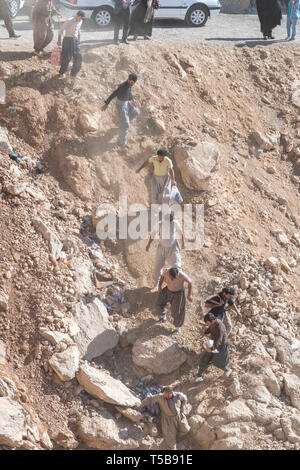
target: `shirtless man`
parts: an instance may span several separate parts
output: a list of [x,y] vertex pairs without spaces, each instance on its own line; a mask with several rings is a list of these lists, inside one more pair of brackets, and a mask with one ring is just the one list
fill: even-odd
[[[158,290],[157,311],[160,317],[159,322],[166,322],[166,315],[167,311],[165,307],[169,302],[171,305],[171,313],[176,329],[173,334],[180,334],[182,325],[183,325],[185,319],[186,305],[186,300],[184,284],[186,281],[188,284],[188,292],[187,299],[192,303],[192,281],[185,273],[176,268],[164,269],[159,282]],[[162,289],[163,282],[167,285]]]

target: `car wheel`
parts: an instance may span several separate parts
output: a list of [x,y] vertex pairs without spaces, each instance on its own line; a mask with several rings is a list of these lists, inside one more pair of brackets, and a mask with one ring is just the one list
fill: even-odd
[[112,10],[111,10],[107,8],[99,8],[93,11],[92,17],[94,21],[97,26],[102,28],[103,27],[109,26],[112,22]]
[[19,0],[10,0],[9,2],[10,12],[11,18],[15,18],[16,17],[19,10],[20,4]]
[[208,17],[208,13],[207,9],[203,6],[199,5],[194,5],[188,12],[186,16],[186,22],[191,26],[195,27],[199,27],[204,26],[207,21]]

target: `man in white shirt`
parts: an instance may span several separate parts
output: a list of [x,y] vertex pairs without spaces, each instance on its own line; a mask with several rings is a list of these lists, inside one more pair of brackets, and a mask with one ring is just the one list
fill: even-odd
[[70,62],[73,57],[73,65],[71,71],[71,77],[75,78],[79,72],[81,68],[82,62],[82,56],[79,44],[80,44],[80,31],[85,13],[82,11],[78,11],[75,17],[69,19],[65,21],[59,30],[58,35],[58,40],[57,45],[61,47],[61,39],[63,32],[65,35],[62,44],[61,66],[59,71],[59,75],[63,78]]
[[157,230],[153,231],[150,235],[146,248],[147,253],[148,252],[155,236],[159,233],[160,237],[159,243],[157,249],[155,266],[153,276],[155,287],[158,285],[161,270],[167,262],[169,266],[181,269],[181,257],[179,245],[177,239],[177,232],[181,236],[182,244],[182,249],[184,249],[184,237],[180,226],[178,222],[174,220],[174,214],[172,213],[166,215],[163,222],[160,222]]

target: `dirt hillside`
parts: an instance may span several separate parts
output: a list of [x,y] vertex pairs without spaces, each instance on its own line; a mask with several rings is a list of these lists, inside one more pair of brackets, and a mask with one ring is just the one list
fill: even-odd
[[[20,163],[13,162],[0,146],[0,295],[6,296],[7,304],[0,313],[0,339],[6,350],[6,366],[22,383],[24,397],[14,399],[31,406],[51,440],[25,437],[18,443],[0,437],[3,448],[52,448],[164,448],[161,437],[144,425],[133,424],[111,404],[91,396],[77,379],[62,380],[49,365],[52,355],[65,351],[68,344],[53,344],[40,330],[67,332],[66,319],[73,319],[78,302],[84,298],[87,303],[96,295],[105,298],[105,289],[96,290],[91,278],[94,269],[103,270],[103,264],[91,256],[90,238],[97,243],[115,283],[119,283],[131,307],[122,312],[109,312],[110,324],[121,334],[119,343],[92,361],[96,370],[105,370],[135,392],[141,378],[148,374],[133,361],[132,347],[136,340],[151,341],[161,335],[173,339],[188,359],[175,370],[161,375],[154,373],[154,382],[161,386],[170,384],[187,394],[191,406],[188,412],[192,429],[185,439],[179,441],[178,449],[300,449],[299,355],[299,330],[300,218],[299,214],[300,148],[299,49],[279,46],[228,49],[216,46],[182,47],[148,44],[128,48],[109,46],[87,53],[81,79],[73,88],[55,77],[56,72],[47,59],[29,58],[20,61],[17,56],[1,64],[0,73],[7,87],[7,103],[1,106],[0,126],[24,160]],[[154,310],[156,294],[151,291],[155,248],[146,254],[144,241],[97,241],[91,215],[100,203],[108,202],[118,209],[119,196],[127,195],[130,203],[149,204],[150,170],[135,174],[135,170],[160,147],[166,147],[172,158],[177,147],[191,151],[200,142],[212,142],[220,149],[220,166],[208,191],[197,191],[187,188],[174,159],[176,179],[185,203],[205,205],[205,243],[201,251],[183,251],[183,269],[193,278],[194,294],[181,335],[172,337],[172,323],[157,324]],[[233,316],[233,332],[230,337],[232,376],[224,379],[220,371],[211,367],[201,385],[193,383],[202,349],[203,327],[203,300],[228,283],[237,288],[237,305],[244,317],[241,323]],[[99,109],[114,87],[127,78],[128,71],[137,73],[138,80],[134,88],[135,101],[141,114],[130,130],[129,149],[122,151],[116,146],[117,132],[113,103],[104,114]],[[108,419],[112,426],[139,428],[144,436],[125,441],[116,435],[105,441],[95,423]],[[62,248],[68,257],[66,263],[56,260],[55,251]],[[53,232],[44,237],[37,218]]]

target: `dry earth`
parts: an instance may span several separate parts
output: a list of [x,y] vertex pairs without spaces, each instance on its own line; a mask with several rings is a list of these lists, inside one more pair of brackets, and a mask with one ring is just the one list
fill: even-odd
[[[14,163],[0,146],[0,235],[0,288],[7,297],[7,305],[1,313],[0,337],[6,348],[6,373],[22,381],[16,401],[27,404],[39,418],[39,426],[48,431],[52,444],[27,432],[21,443],[10,443],[2,437],[0,417],[0,443],[5,448],[62,448],[86,448],[164,448],[160,439],[144,425],[144,437],[135,435],[138,426],[119,416],[115,406],[94,398],[80,387],[76,378],[61,380],[48,363],[52,355],[68,349],[68,344],[55,346],[41,335],[41,328],[68,333],[64,318],[71,318],[80,299],[98,293],[103,298],[104,290],[96,292],[89,277],[98,260],[90,262],[90,246],[87,235],[96,240],[89,215],[100,203],[109,202],[117,208],[119,195],[127,195],[130,203],[148,204],[150,173],[135,175],[135,169],[159,147],[166,146],[172,157],[177,146],[191,150],[200,142],[212,142],[220,148],[220,166],[207,192],[187,189],[176,163],[175,170],[178,185],[186,203],[203,203],[205,208],[205,244],[201,250],[183,253],[183,268],[193,278],[194,296],[182,334],[175,339],[187,356],[187,361],[172,373],[153,376],[158,385],[172,384],[187,394],[192,407],[188,411],[192,428],[190,434],[179,442],[179,449],[300,449],[299,359],[299,180],[300,131],[299,96],[299,51],[290,47],[284,49],[280,46],[234,49],[215,46],[188,46],[140,44],[132,48],[110,46],[88,53],[81,81],[73,88],[57,80],[55,72],[46,59],[29,58],[21,61],[12,54],[9,61],[2,62],[0,73],[7,86],[7,104],[1,106],[0,125],[24,159],[21,165]],[[132,307],[123,314],[110,314],[111,325],[120,332],[120,343],[94,360],[93,365],[122,380],[132,391],[149,371],[140,369],[132,360],[132,345],[138,338],[153,340],[161,334],[171,338],[172,324],[158,325],[154,314],[155,294],[149,290],[155,250],[145,253],[145,242],[98,242],[105,259],[115,266],[113,274],[126,283],[122,288]],[[237,303],[244,317],[243,323],[233,319],[234,330],[230,338],[233,377],[224,379],[219,371],[211,368],[202,384],[194,385],[192,380],[196,373],[203,335],[202,310],[203,299],[227,283],[235,285],[238,291]],[[120,151],[115,145],[117,134],[113,104],[104,115],[100,110],[103,99],[133,70],[139,78],[134,91],[141,115],[130,131],[130,150]],[[58,262],[33,221],[37,216],[55,233],[64,245],[69,265]],[[131,440],[121,438],[117,431],[129,423]],[[113,427],[110,436],[100,437],[104,419]],[[91,439],[87,429],[93,428],[97,438]],[[36,171],[38,162],[44,170],[40,175]]]

